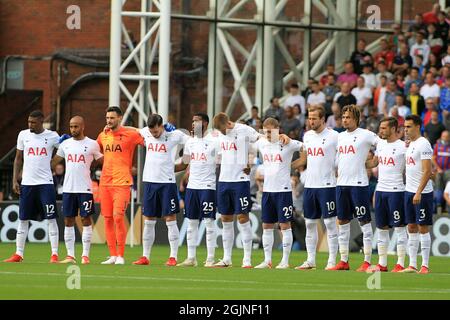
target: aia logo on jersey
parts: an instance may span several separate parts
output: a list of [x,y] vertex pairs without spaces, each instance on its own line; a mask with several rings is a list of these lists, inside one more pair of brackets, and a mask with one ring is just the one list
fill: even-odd
[[68,154],[67,161],[67,162],[80,163],[86,163],[85,156],[83,154],[79,155],[75,154]]
[[120,144],[115,145],[113,144],[106,144],[105,151],[106,152],[122,152],[122,149]]
[[206,155],[203,153],[191,153],[191,160],[200,161],[207,161]]
[[237,151],[237,147],[235,142],[222,142],[221,145],[221,149],[225,151],[229,151],[232,150]]
[[167,149],[165,144],[153,143],[149,143],[148,146],[147,150],[149,151],[163,153],[167,153]]
[[406,164],[409,165],[413,165],[415,166],[416,164],[414,160],[414,159],[410,156],[406,158]]
[[28,151],[27,156],[47,156],[48,154],[46,148],[43,148],[38,147],[34,148],[29,148]]
[[308,148],[307,151],[307,155],[310,156],[320,156],[324,157],[324,152],[322,148],[320,147],[318,148]]
[[395,162],[393,158],[391,157],[385,157],[379,156],[378,161],[379,159],[379,163],[383,165],[388,166],[390,165],[395,166]]
[[342,154],[356,154],[356,153],[355,149],[353,145],[349,145],[351,146],[340,146],[339,149],[339,153]]
[[263,157],[263,161],[266,162],[283,162],[280,154],[264,154]]

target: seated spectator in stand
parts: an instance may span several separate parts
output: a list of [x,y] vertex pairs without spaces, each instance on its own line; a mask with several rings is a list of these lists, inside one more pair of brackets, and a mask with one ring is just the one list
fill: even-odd
[[339,117],[341,117],[341,110],[342,110],[338,104],[333,104],[332,109],[332,113],[331,115],[327,117],[326,125],[328,128],[332,128],[332,129],[336,127],[336,119]]
[[322,75],[320,79],[320,83],[322,87],[327,85],[329,76],[333,76],[334,80],[335,83],[337,79],[337,75],[335,73],[335,68],[334,64],[328,64],[326,69],[328,70]]
[[345,63],[344,68],[344,73],[340,74],[337,81],[338,86],[342,86],[344,83],[348,83],[351,89],[352,88],[357,85],[356,84],[358,76],[354,71],[353,64],[349,61]]
[[288,107],[286,108],[285,109],[285,114],[284,118],[280,123],[280,129],[281,133],[283,133],[287,135],[292,139],[299,140],[302,128],[301,125],[300,121],[294,116],[293,108],[292,107]]
[[284,104],[284,108],[291,107],[295,105],[295,104],[299,104],[301,107],[303,115],[304,114],[306,114],[306,101],[304,97],[300,95],[300,88],[298,84],[294,83],[290,85],[290,89],[289,90],[290,94],[288,98],[286,100]]
[[247,125],[253,127],[255,130],[256,128],[256,124],[257,120],[261,121],[260,117],[259,116],[259,109],[257,106],[253,106],[251,109],[251,118],[246,121],[246,123]]
[[391,79],[388,83],[385,95],[385,98],[383,106],[383,113],[386,117],[390,112],[390,109],[395,105],[396,101],[396,96],[399,92],[397,89],[396,81]]
[[385,38],[380,40],[380,45],[381,49],[374,57],[375,66],[376,66],[382,61],[384,61],[386,65],[388,70],[391,70],[395,54],[391,49],[389,46],[388,42]]
[[361,75],[365,80],[365,86],[371,90],[372,92],[376,89],[377,85],[377,80],[375,75],[372,71],[372,65],[370,64],[366,64],[364,65],[363,66],[363,72]]
[[446,79],[445,84],[441,89],[440,100],[440,108],[443,118],[443,122],[447,129],[447,131],[450,127],[450,77],[449,75]]
[[356,104],[356,98],[351,93],[351,87],[349,83],[345,82],[341,84],[341,91],[335,95],[334,100],[334,102],[338,104],[340,107],[340,111],[344,106],[352,104]]
[[409,49],[407,45],[405,44],[401,44],[400,49],[400,53],[396,55],[393,61],[393,64],[392,69],[394,73],[400,70],[401,71],[406,71],[412,66],[413,62],[413,60],[409,53]]
[[444,192],[444,198],[446,205],[446,212],[449,213],[450,211],[450,181],[448,181],[445,187]]
[[431,53],[435,54],[436,56],[440,56],[444,43],[440,37],[440,33],[437,29],[436,25],[434,24],[428,24],[427,28],[428,33],[427,42],[430,47]]
[[366,117],[368,114],[368,108],[372,98],[372,93],[370,89],[365,86],[365,79],[361,76],[359,76],[357,82],[357,87],[353,88],[351,92],[353,96],[355,96],[356,100],[357,100],[356,104],[360,109],[361,113],[365,115]]
[[[411,114],[411,110],[405,105],[404,104],[404,96],[401,94],[397,94],[396,97],[396,102],[394,106],[397,110],[399,115],[400,116],[405,119],[406,117],[407,116]],[[390,116],[391,116],[391,114],[387,115]]]
[[430,72],[432,68],[436,68],[436,74],[438,69],[439,70],[442,67],[440,59],[438,59],[436,55],[432,52],[431,52],[429,56],[429,60],[427,66],[426,64],[425,69],[429,72]]
[[422,95],[426,101],[428,98],[432,98],[435,105],[439,105],[440,90],[439,86],[435,83],[435,80],[433,74],[429,71],[426,75],[424,84],[421,88],[420,91],[421,97]]
[[394,52],[398,52],[399,46],[399,39],[402,35],[404,38],[404,35],[399,24],[396,23],[392,25],[393,34],[389,35],[387,41],[388,41],[388,45]]
[[374,63],[373,62],[372,56],[369,52],[365,50],[366,46],[366,40],[362,39],[360,39],[357,44],[357,48],[351,55],[350,62],[352,62],[354,67],[355,73],[360,75],[363,71],[363,65],[370,64]]
[[426,38],[426,33],[422,31],[419,31],[416,35],[416,41],[410,48],[410,53],[411,57],[416,57],[414,56],[421,55],[423,58],[423,65],[427,65],[429,57],[430,51],[430,47],[424,40],[425,36]]
[[446,51],[446,55],[442,58],[441,64],[444,66],[446,65],[450,65],[450,46],[448,46]]
[[436,82],[441,89],[445,86],[446,79],[450,76],[450,68],[449,66],[445,66],[440,69],[440,73],[436,81]]
[[305,90],[303,90],[301,94],[305,99],[306,102],[309,96],[313,91],[312,89],[313,83],[316,80],[312,78],[309,78],[307,82],[307,86]]
[[423,63],[423,56],[419,54],[420,55],[418,55],[414,57],[414,61],[413,66],[417,68],[419,72],[419,78],[422,79],[425,77],[426,71],[425,65]]
[[323,106],[324,106],[326,101],[326,97],[325,95],[320,89],[319,83],[315,80],[313,80],[312,83],[312,92],[308,95],[307,102],[307,110],[310,106],[319,104]]
[[391,72],[387,71],[387,69],[386,65],[384,61],[380,61],[376,67],[378,72],[377,72],[376,76],[377,82],[377,86],[379,86],[381,81],[380,78],[383,76],[385,76],[389,82],[393,77],[393,75]]
[[380,122],[383,117],[382,115],[379,115],[377,109],[374,107],[370,107],[369,110],[369,115],[366,119],[365,124],[366,122],[366,129],[367,129],[377,134],[378,134]]
[[405,81],[405,72],[407,71],[397,71],[394,76],[396,78],[394,78],[396,82],[397,88],[400,92],[404,93]]
[[[446,22],[447,17],[446,13],[444,11],[440,11],[438,14],[438,23],[436,24],[440,38],[442,39],[444,48],[448,46],[447,45],[448,41],[447,42],[449,31],[449,25],[447,21]],[[442,65],[445,65],[445,63],[442,63]]]
[[405,34],[400,34],[398,37],[398,43],[397,47],[396,54],[399,54],[401,50],[401,46],[404,45],[406,45],[408,47],[408,51],[409,53],[409,48],[407,40]]
[[406,97],[406,106],[411,109],[411,114],[418,115],[420,116],[425,108],[425,99],[420,95],[419,91],[419,87],[416,82],[412,82],[410,88],[409,93]]
[[440,4],[436,3],[433,6],[431,11],[423,14],[423,23],[426,25],[435,24],[439,22],[438,17],[438,15],[441,10]]
[[397,107],[395,106],[391,108],[390,112],[390,116],[396,119],[397,119],[398,123],[398,128],[403,130],[405,119],[399,115],[399,112]]
[[300,105],[297,104],[293,106],[293,111],[295,119],[296,118],[300,121],[301,127],[302,128],[304,128],[306,120],[305,114],[301,113],[301,109]]
[[417,87],[421,87],[422,83],[422,81],[420,78],[419,73],[419,69],[416,67],[412,67],[410,70],[409,76],[406,79],[404,91],[404,94],[407,95],[409,94],[410,87],[412,83],[415,83],[419,86]]
[[339,89],[335,84],[335,80],[336,78],[332,75],[328,75],[327,82],[325,86],[322,90],[325,96],[326,100],[324,107],[325,107],[326,117],[327,117],[332,114],[332,108],[333,100],[337,93],[339,93]]
[[332,129],[334,130],[340,133],[340,132],[344,132],[346,129],[343,127],[342,122],[342,115],[340,115],[335,117],[335,123],[336,123],[334,128]]
[[62,200],[63,191],[63,187],[65,174],[65,167],[63,163],[60,163],[55,166],[54,171],[53,178],[53,182],[55,187],[56,193],[56,199],[58,200]]
[[284,115],[284,109],[280,107],[279,98],[275,97],[273,97],[270,101],[270,105],[268,109],[266,111],[264,115],[264,119],[266,119],[270,117],[277,119],[279,121],[281,121]]
[[387,87],[387,77],[383,75],[380,78],[380,83],[375,90],[374,95],[374,106],[375,106],[378,113],[379,114],[383,114],[383,108],[385,100]]
[[[439,113],[437,110],[433,109],[429,112],[430,114],[429,120],[424,118],[424,134],[425,138],[427,138],[432,146],[434,146],[434,145],[439,138],[441,136],[442,132],[446,130],[445,126],[442,123],[439,118]],[[428,116],[426,114],[425,118]],[[428,104],[428,99],[427,102]]]
[[408,46],[412,46],[414,42],[414,38],[416,34],[417,33],[421,31],[425,32],[426,34],[427,30],[426,26],[423,22],[423,18],[422,14],[416,14],[415,17],[414,24],[410,25],[406,34],[406,35],[409,40],[409,42]]
[[440,190],[441,192],[444,190],[444,186],[447,190],[446,184],[450,181],[450,134],[448,130],[443,130],[441,134],[440,138],[434,146],[433,150],[432,163],[436,171],[435,178],[435,190]]

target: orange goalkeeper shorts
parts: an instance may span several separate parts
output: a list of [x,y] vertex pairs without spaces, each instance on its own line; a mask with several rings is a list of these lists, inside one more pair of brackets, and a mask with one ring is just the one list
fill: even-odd
[[100,195],[101,215],[108,217],[112,216],[115,214],[119,214],[124,215],[127,209],[128,205],[130,201],[130,186],[100,186]]

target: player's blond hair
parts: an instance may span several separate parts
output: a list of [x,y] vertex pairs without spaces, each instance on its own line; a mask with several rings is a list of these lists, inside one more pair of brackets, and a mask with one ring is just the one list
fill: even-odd
[[346,113],[344,112],[349,112],[352,116],[356,122],[357,127],[359,127],[360,119],[361,111],[360,113],[360,109],[357,105],[351,104],[353,105],[347,105],[343,107],[342,112],[341,114],[343,115]]
[[308,112],[318,112],[319,116],[320,119],[325,118],[325,109],[322,105],[318,104],[320,105],[313,105],[308,108]]
[[227,114],[222,112],[215,116],[213,120],[213,124],[214,128],[218,129],[223,126],[227,124],[229,120],[229,118]]

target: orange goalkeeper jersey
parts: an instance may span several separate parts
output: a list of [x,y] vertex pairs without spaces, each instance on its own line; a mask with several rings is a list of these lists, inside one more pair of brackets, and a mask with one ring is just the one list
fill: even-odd
[[117,186],[132,185],[133,181],[131,171],[133,159],[134,151],[137,145],[144,143],[140,133],[135,130],[121,127],[115,132],[110,130],[106,132],[101,132],[96,140],[100,146],[101,150],[104,155],[104,160],[100,182],[100,186]]

